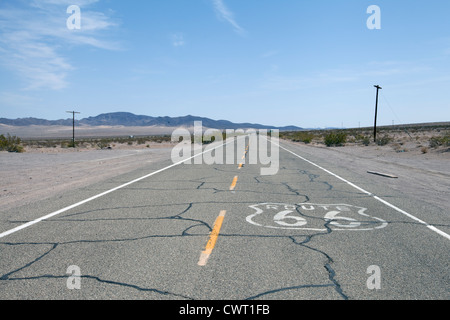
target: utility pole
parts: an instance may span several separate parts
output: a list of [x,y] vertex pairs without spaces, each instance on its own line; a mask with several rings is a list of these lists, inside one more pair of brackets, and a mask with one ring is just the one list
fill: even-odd
[[375,114],[374,131],[374,142],[376,142],[376,137],[377,121],[378,105],[378,100],[379,90],[382,89],[379,85],[374,85],[374,86],[377,90],[376,97],[376,101]]
[[75,148],[75,114],[80,114],[80,112],[72,111],[66,111],[67,113],[71,113],[73,116],[73,134],[72,143],[72,147]]

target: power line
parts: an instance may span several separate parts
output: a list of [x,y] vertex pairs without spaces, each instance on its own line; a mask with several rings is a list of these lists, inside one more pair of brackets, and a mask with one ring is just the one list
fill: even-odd
[[402,123],[401,119],[398,116],[393,109],[386,97],[382,92],[382,96],[388,106],[393,114],[399,122],[400,123]]
[[[384,94],[382,94],[383,97],[386,103],[395,117],[396,117],[399,122],[399,123],[403,123],[396,113],[395,112],[389,102]],[[407,133],[410,138],[412,138],[412,137],[409,132],[408,132],[406,128],[403,128],[403,130]]]

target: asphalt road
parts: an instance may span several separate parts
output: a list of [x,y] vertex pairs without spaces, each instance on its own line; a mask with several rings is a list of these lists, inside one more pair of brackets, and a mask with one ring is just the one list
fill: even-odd
[[450,224],[448,211],[390,187],[388,179],[380,177],[376,180],[346,168],[335,161],[302,152],[302,147],[281,142],[279,170],[276,175],[261,175],[261,164],[250,165],[247,152],[245,165],[174,164],[170,159],[150,163],[143,168],[55,197],[2,213],[0,220],[0,299],[45,299],[252,300],[261,299],[278,300],[315,299],[345,300],[450,299]]

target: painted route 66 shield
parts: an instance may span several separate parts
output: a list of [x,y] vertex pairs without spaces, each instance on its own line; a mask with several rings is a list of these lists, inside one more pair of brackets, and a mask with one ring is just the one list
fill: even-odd
[[359,231],[379,229],[387,226],[387,222],[380,218],[371,216],[366,212],[367,208],[360,207],[346,204],[320,204],[304,203],[296,204],[264,203],[248,206],[256,211],[246,218],[247,222],[257,226],[278,229],[291,229],[321,231],[327,231],[327,227],[333,230],[355,230]]

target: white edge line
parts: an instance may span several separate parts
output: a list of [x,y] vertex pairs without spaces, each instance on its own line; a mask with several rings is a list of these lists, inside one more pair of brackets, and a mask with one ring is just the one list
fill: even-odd
[[131,181],[109,190],[74,204],[54,212],[21,225],[17,227],[7,231],[0,233],[0,239],[24,229],[36,224],[42,221],[47,220],[53,217],[72,209],[77,207],[113,192],[145,179],[179,165],[194,158],[228,144],[235,141],[233,140],[221,144],[213,149],[205,150],[201,153],[195,154],[195,155],[166,167],[158,170],[149,174]]
[[361,188],[347,180],[320,166],[305,158],[285,148],[279,144],[272,142],[279,147],[301,159],[306,162],[320,169],[333,176],[355,188],[360,191],[372,197],[382,203],[410,218],[421,224],[425,225],[429,229],[450,240],[450,235],[435,227],[420,219],[401,209],[381,198]]

